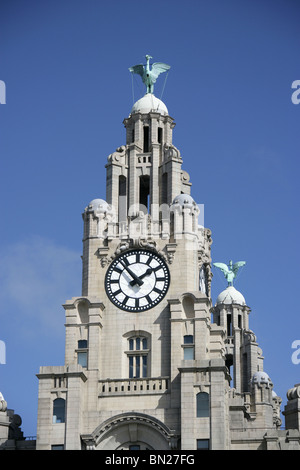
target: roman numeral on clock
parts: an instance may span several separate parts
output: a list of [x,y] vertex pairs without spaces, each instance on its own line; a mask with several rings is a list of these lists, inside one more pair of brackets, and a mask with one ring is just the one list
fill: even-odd
[[162,290],[161,290],[156,287],[154,287],[153,290],[155,292],[161,294]]

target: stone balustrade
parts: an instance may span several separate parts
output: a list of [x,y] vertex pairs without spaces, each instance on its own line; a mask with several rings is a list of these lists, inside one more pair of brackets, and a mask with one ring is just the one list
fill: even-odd
[[168,391],[169,383],[169,377],[158,377],[156,378],[143,378],[121,379],[108,379],[99,381],[99,397],[105,396],[118,395],[130,395],[134,394],[138,395],[143,394],[160,394],[164,393]]

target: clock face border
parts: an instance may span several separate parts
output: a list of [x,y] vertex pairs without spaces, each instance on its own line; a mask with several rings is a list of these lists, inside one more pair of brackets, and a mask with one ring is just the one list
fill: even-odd
[[[162,258],[162,257],[152,251],[140,249],[133,249],[124,252],[117,257],[110,265],[106,273],[104,282],[106,293],[109,299],[115,306],[124,311],[131,312],[143,312],[149,310],[159,304],[163,299],[167,293],[170,285],[170,274],[169,269],[166,263]],[[133,255],[145,255],[152,260],[148,264],[139,262],[141,264],[145,264],[145,268],[150,267],[151,262],[153,259],[157,261],[164,272],[164,285],[159,295],[152,300],[150,296],[151,293],[155,287],[158,279],[155,276],[155,283],[152,290],[140,298],[147,298],[147,305],[136,305],[140,303],[138,301],[135,306],[127,305],[116,298],[111,288],[111,277],[121,260],[122,261]],[[122,274],[125,270],[124,266],[121,272],[119,267],[118,272],[120,273],[119,280]]]

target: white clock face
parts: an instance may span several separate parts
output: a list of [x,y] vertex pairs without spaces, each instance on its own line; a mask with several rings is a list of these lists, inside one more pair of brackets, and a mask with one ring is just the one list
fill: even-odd
[[170,280],[170,276],[168,268],[164,261],[156,254],[148,251],[138,250],[132,250],[122,254],[112,262],[106,274],[105,283],[106,292],[111,301],[120,309],[128,311],[145,311],[155,306],[163,299],[167,292]]

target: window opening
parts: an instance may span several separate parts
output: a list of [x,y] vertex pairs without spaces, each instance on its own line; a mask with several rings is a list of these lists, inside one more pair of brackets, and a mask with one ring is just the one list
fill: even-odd
[[127,212],[127,206],[126,187],[126,177],[120,174],[119,179],[119,221],[124,221],[126,220]]
[[64,423],[65,421],[65,400],[61,398],[58,398],[53,401],[53,423]]
[[209,397],[208,393],[204,392],[201,392],[196,395],[196,416],[199,417],[209,417]]
[[162,144],[160,143],[162,143],[163,129],[160,127],[158,127],[158,143]]
[[183,356],[184,360],[193,360],[194,358],[194,339],[193,335],[185,335],[184,338],[183,352]]
[[149,351],[148,346],[148,339],[144,337],[136,336],[138,337],[129,338],[128,342],[129,348],[128,354],[129,366],[129,378],[142,378],[148,376],[148,355]]
[[167,204],[168,202],[168,175],[167,173],[163,173],[162,178],[162,204]]
[[143,151],[144,153],[149,152],[149,126],[144,126],[143,131]]
[[141,210],[146,211],[146,213],[149,212],[150,204],[150,178],[148,175],[144,175],[140,177],[140,200]]

